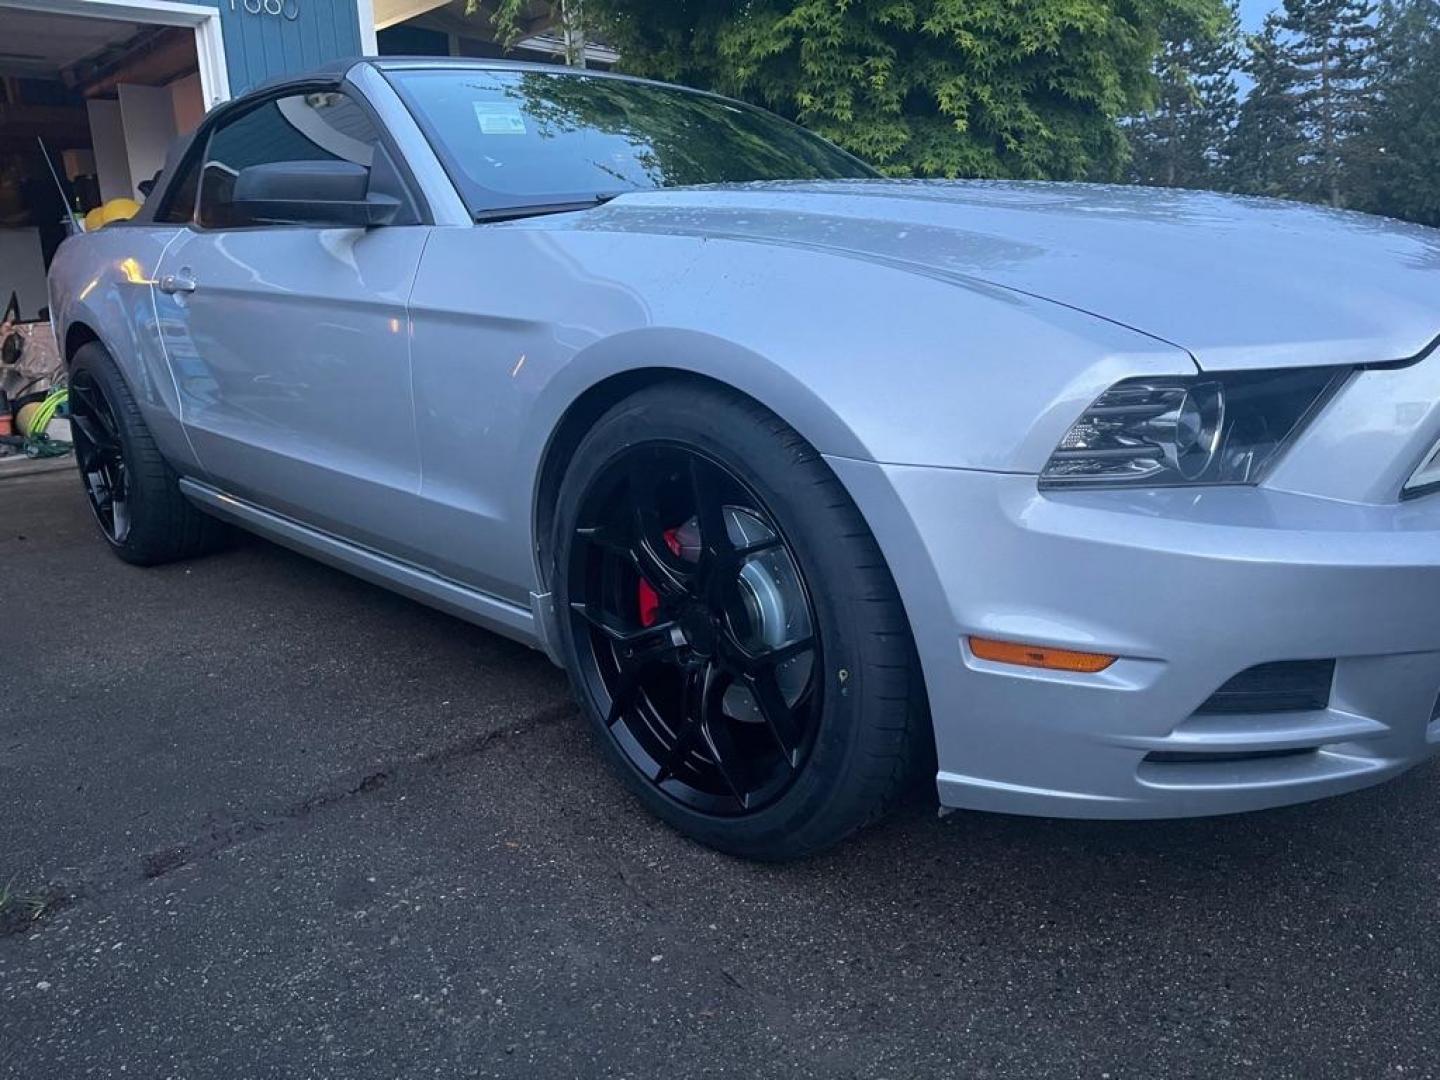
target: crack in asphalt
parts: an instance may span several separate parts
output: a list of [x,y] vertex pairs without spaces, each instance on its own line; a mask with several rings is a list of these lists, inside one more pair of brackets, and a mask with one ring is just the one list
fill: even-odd
[[106,874],[102,868],[69,885],[55,883],[30,891],[30,895],[44,896],[47,903],[30,917],[0,919],[0,939],[38,930],[50,916],[62,910],[158,879],[235,847],[286,828],[300,826],[315,815],[392,786],[437,774],[448,766],[481,755],[498,742],[522,736],[573,717],[577,713],[573,704],[566,703],[537,710],[513,724],[482,732],[419,755],[345,780],[280,808],[230,818],[180,842],[151,850]]

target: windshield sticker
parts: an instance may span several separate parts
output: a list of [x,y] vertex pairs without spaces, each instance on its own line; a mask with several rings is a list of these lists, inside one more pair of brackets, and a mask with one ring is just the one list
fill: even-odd
[[510,102],[498,101],[477,101],[472,104],[481,133],[487,135],[524,135],[526,131],[524,120],[519,105]]

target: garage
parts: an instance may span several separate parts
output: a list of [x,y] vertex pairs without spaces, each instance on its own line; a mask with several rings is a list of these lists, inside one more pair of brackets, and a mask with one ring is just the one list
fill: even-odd
[[0,466],[36,448],[20,445],[24,429],[20,403],[45,391],[58,375],[59,359],[48,325],[47,270],[61,241],[75,228],[99,226],[132,214],[144,200],[174,138],[195,128],[208,109],[266,79],[374,49],[373,16],[366,0],[221,0],[193,3],[170,0],[0,0]]
[[214,48],[202,39],[201,25],[215,20],[215,10],[178,11],[107,4],[79,10],[72,4],[0,5],[0,249],[0,299],[22,323],[38,319],[46,305],[44,274],[72,215],[82,216],[114,200],[122,214],[129,200],[141,200],[174,137],[197,124],[209,105],[228,96],[228,86],[216,84],[213,61],[202,70],[202,56]]
[[0,306],[0,450],[6,457],[33,456],[59,449],[37,441],[36,418],[47,416],[46,397],[60,375],[59,357],[48,322],[47,271],[58,247],[78,222],[128,217],[144,199],[174,137],[198,124],[209,104],[229,90],[202,74],[199,25],[213,21],[213,12],[158,12],[107,5],[76,13],[63,4],[0,5]]

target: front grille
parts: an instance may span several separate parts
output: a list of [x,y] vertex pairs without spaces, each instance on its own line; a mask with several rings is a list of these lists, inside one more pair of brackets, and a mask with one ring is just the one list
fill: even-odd
[[1328,709],[1335,664],[1334,659],[1272,662],[1252,667],[1231,678],[1204,702],[1195,712],[1201,715],[1222,715],[1314,711]]

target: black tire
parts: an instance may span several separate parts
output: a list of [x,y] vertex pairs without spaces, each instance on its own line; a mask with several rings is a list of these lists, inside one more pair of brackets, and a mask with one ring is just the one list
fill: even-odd
[[[116,555],[128,563],[149,566],[202,555],[221,545],[229,533],[226,525],[196,509],[179,491],[177,474],[163,458],[117,365],[102,345],[93,341],[78,349],[71,363],[69,378],[73,435],[80,474],[102,535]],[[98,468],[107,457],[118,472],[125,510],[123,528],[116,528],[112,503],[108,520]]]
[[[818,453],[779,417],[742,395],[710,384],[680,381],[652,386],[617,404],[599,420],[578,447],[558,494],[553,575],[562,653],[578,699],[591,721],[607,759],[652,812],[686,835],[728,854],[776,862],[806,856],[836,843],[885,814],[915,779],[919,765],[933,755],[932,739],[908,621],[887,566],[858,509]],[[582,507],[599,505],[586,492],[646,447],[684,448],[720,465],[764,504],[761,508],[778,529],[806,588],[819,650],[809,672],[820,689],[808,722],[815,728],[812,742],[781,794],[752,812],[712,813],[670,795],[658,785],[676,776],[662,765],[648,776],[607,722],[607,691],[597,687],[591,615],[572,611],[574,597],[585,593],[586,553],[577,551],[597,529],[580,520]],[[734,508],[722,504],[722,520]],[[706,738],[717,764],[720,755]]]

